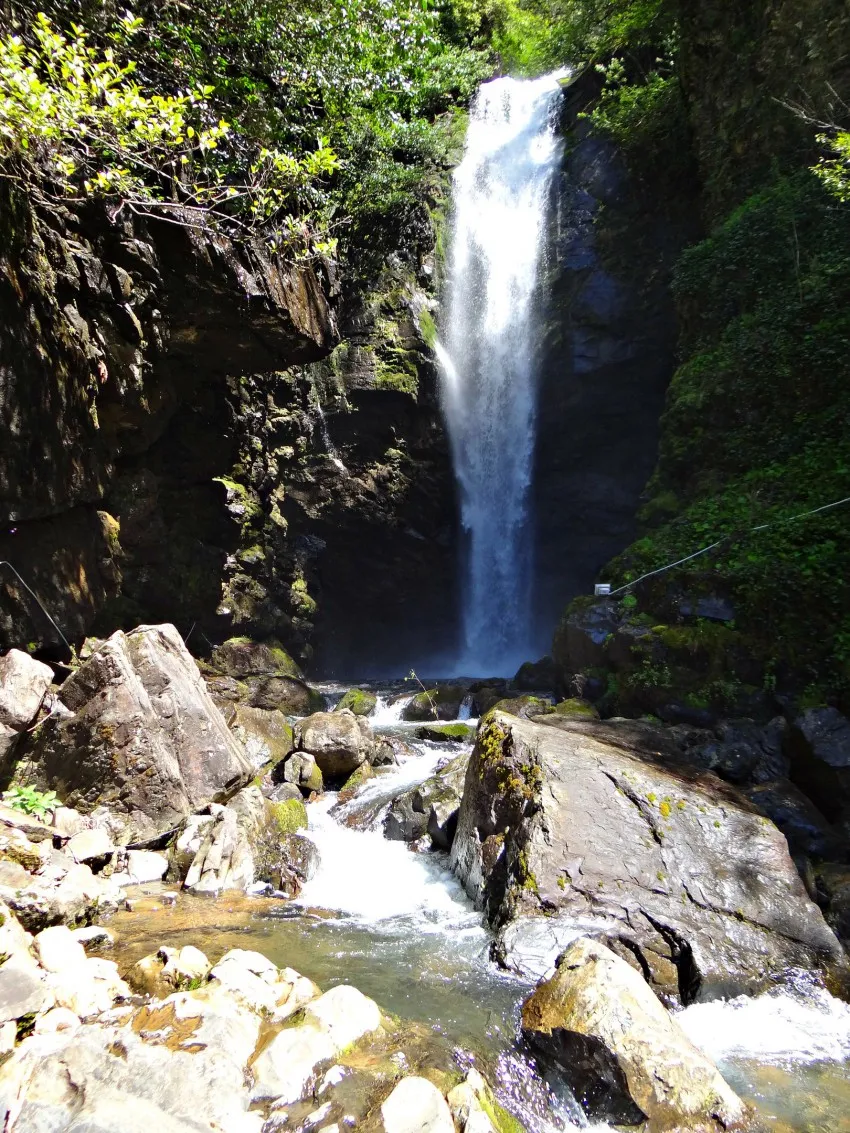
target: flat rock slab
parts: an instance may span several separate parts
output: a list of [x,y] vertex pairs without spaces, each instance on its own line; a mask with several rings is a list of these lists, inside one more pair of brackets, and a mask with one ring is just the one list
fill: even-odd
[[847,963],[842,948],[804,889],[781,832],[743,796],[711,774],[675,766],[666,753],[651,750],[651,734],[599,724],[548,718],[531,722],[497,712],[481,730],[468,771],[451,861],[471,896],[501,928],[501,959],[510,967],[537,978],[553,970],[558,954],[581,932],[605,939],[616,952],[640,967],[665,1001],[704,999],[753,991],[795,967],[831,969],[846,975]]

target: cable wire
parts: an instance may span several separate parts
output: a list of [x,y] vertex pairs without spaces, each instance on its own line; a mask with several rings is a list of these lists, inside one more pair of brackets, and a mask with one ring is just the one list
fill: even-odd
[[[646,579],[664,572],[698,557],[718,547],[728,540],[732,536],[724,536],[723,538],[685,557],[648,572],[616,589],[611,591],[609,597],[630,589]],[[844,498],[798,514],[755,526],[743,533],[749,534],[775,526],[801,519],[845,504],[850,503],[850,496]]]

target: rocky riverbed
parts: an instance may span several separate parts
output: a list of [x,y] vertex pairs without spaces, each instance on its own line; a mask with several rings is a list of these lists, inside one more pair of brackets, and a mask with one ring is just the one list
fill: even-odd
[[[49,667],[15,650],[0,661],[8,802],[0,811],[0,880],[3,914],[0,1098],[9,1130],[99,1129],[133,1128],[258,1130],[549,1130],[581,1127],[589,1120],[642,1128],[836,1130],[845,1127],[850,1010],[834,995],[846,987],[847,955],[809,893],[784,836],[749,796],[698,764],[695,733],[634,721],[600,721],[584,701],[561,701],[494,681],[376,689],[312,688],[287,672],[286,655],[238,641],[200,671],[173,627],[158,625],[88,644],[82,663],[62,682]],[[43,801],[42,816],[22,812],[26,798]]]

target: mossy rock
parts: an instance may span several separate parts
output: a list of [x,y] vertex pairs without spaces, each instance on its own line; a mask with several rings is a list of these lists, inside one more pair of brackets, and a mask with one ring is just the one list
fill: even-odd
[[419,692],[404,709],[402,714],[403,720],[417,722],[417,721],[450,720],[455,719],[466,694],[466,690],[459,686],[444,685]]
[[365,782],[374,777],[374,772],[371,766],[368,762],[364,762],[351,774],[339,792],[338,799],[339,803],[345,803],[351,800],[359,789]]
[[250,689],[249,702],[251,706],[269,710],[278,709],[286,715],[295,716],[306,716],[326,710],[323,696],[304,682],[295,678],[277,675],[252,677],[247,680]]
[[552,708],[551,712],[556,715],[574,718],[598,720],[600,715],[596,708],[586,700],[576,698],[572,698],[560,702]]
[[447,723],[443,724],[435,723],[421,726],[415,731],[418,738],[435,742],[470,743],[474,741],[476,729],[469,725],[461,723]]
[[290,834],[295,833],[299,830],[308,828],[308,819],[305,805],[302,801],[295,799],[289,799],[282,802],[269,802],[268,805],[273,819],[282,834]]
[[529,695],[500,700],[487,712],[488,717],[493,711],[504,712],[516,716],[529,719],[548,713],[553,709],[551,703],[547,700]]
[[336,706],[335,711],[349,710],[357,716],[367,717],[374,711],[377,703],[377,698],[375,694],[358,688],[354,688],[347,691]]
[[246,637],[233,637],[213,649],[211,660],[213,668],[219,672],[238,679],[250,676],[281,675],[297,679],[302,678],[302,673],[298,665],[277,641],[256,642]]

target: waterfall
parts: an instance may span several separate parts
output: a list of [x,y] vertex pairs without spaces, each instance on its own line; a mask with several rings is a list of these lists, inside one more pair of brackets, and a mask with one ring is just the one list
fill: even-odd
[[454,215],[449,262],[447,313],[437,351],[442,377],[442,394],[459,494],[465,540],[463,568],[463,650],[459,670],[511,674],[532,650],[531,611],[532,564],[530,494],[536,421],[535,302],[551,185],[562,151],[552,121],[562,72],[531,81],[501,78],[481,86],[472,107],[464,157],[454,176]]

